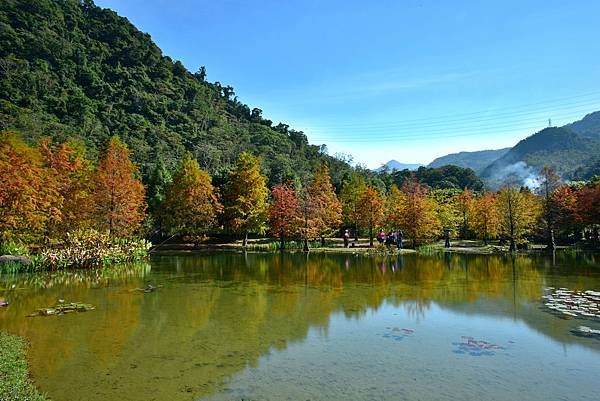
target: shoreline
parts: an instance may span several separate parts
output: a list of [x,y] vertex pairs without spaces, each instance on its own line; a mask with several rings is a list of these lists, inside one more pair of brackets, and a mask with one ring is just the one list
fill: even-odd
[[[310,248],[307,252],[298,247],[289,247],[283,250],[274,247],[278,242],[261,239],[254,242],[250,241],[245,250],[240,241],[220,243],[206,243],[197,245],[189,243],[174,243],[157,246],[150,249],[149,255],[158,255],[185,254],[189,253],[218,251],[237,252],[264,253],[306,253],[327,254],[381,256],[388,256],[412,254],[450,253],[478,255],[507,255],[514,254],[521,255],[547,253],[552,253],[553,251],[546,250],[545,245],[537,244],[530,245],[528,249],[522,249],[512,252],[508,251],[508,246],[502,246],[495,244],[485,245],[476,241],[467,240],[454,242],[450,248],[445,248],[443,241],[421,246],[416,249],[410,248],[404,248],[399,251],[394,247],[389,247],[377,244],[372,247],[359,242],[359,246],[345,248],[339,245],[331,244],[324,247],[318,246]],[[575,251],[594,252],[599,251],[592,249],[579,249],[573,246],[557,246],[554,252]]]
[[22,337],[4,332],[0,332],[0,399],[4,400],[23,401],[50,401],[47,397],[40,393],[31,379],[29,369],[27,358],[27,340]]

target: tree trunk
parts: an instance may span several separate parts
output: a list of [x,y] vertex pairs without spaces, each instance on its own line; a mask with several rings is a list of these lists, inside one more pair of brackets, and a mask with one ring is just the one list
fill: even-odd
[[373,247],[373,227],[371,227],[373,226],[369,227],[369,233],[370,243],[369,241],[370,247]]
[[285,250],[285,241],[284,236],[282,233],[280,236],[280,249],[281,251]]
[[355,222],[354,231],[354,239],[357,243],[358,241],[358,226]]
[[303,251],[305,252],[309,252],[309,249],[308,240],[305,236],[304,240],[304,244]]
[[246,248],[247,247],[248,237],[248,232],[246,231],[244,235],[243,244],[243,248]]
[[512,238],[511,236],[510,241],[509,251],[512,252],[516,251],[516,246],[515,241],[513,237]]
[[554,250],[555,248],[555,244],[554,231],[553,229],[549,229],[546,249],[549,250]]
[[321,237],[321,246],[324,247],[325,247],[326,243],[325,245],[325,239],[322,235]]

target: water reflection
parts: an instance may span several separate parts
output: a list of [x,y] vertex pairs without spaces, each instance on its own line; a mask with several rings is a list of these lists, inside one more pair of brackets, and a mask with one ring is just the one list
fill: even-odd
[[[26,336],[32,343],[31,361],[36,382],[56,400],[157,399],[188,399],[220,394],[227,399],[228,383],[242,372],[262,369],[265,357],[313,341],[310,332],[319,333],[319,338],[328,338],[337,315],[356,324],[357,333],[369,333],[372,316],[398,316],[411,323],[411,327],[381,327],[370,341],[357,340],[353,346],[368,349],[395,340],[420,338],[412,327],[423,320],[450,317],[466,327],[475,316],[493,318],[491,332],[505,330],[503,318],[523,324],[558,344],[580,344],[599,358],[600,341],[573,336],[570,331],[578,322],[549,316],[539,308],[545,286],[600,290],[599,255],[561,254],[551,257],[450,255],[382,257],[285,254],[280,255],[220,253],[189,256],[161,256],[153,258],[150,263],[104,271],[5,276],[0,278],[0,295],[11,299],[10,307],[0,311],[0,328]],[[43,318],[24,318],[32,311],[55,303],[58,298],[94,304],[98,310],[83,314]],[[488,353],[485,342],[469,343],[455,338],[448,341],[448,347],[460,351]],[[128,291],[148,284],[163,285],[157,292],[145,293]],[[330,355],[331,362],[341,362],[341,355]],[[439,345],[433,341],[420,347]]]

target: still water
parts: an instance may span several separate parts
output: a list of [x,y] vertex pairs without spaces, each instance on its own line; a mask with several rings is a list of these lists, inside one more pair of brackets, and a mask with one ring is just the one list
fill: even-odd
[[[0,329],[25,336],[32,343],[29,356],[34,382],[55,401],[98,400],[527,400],[600,400],[600,339],[575,336],[571,331],[582,324],[600,330],[600,317],[577,318],[549,313],[542,298],[547,287],[600,291],[600,255],[517,256],[411,255],[394,258],[349,255],[255,254],[220,253],[154,257],[147,263],[104,271],[63,272],[0,277],[0,297],[7,297],[12,304],[0,310]],[[25,317],[33,311],[56,304],[58,299],[94,304],[97,310],[61,316]],[[149,293],[134,290],[150,284],[161,287]]]

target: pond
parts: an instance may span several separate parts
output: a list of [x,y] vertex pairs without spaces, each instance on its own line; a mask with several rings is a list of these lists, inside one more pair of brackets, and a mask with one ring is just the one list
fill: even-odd
[[[548,294],[559,291],[600,291],[600,255],[568,254],[522,256],[412,255],[391,258],[354,255],[204,253],[200,254],[155,256],[147,263],[101,271],[75,271],[0,277],[0,297],[7,297],[12,304],[0,310],[0,329],[25,336],[32,343],[29,356],[33,380],[53,401],[98,400],[458,400],[597,400],[600,393],[600,338],[576,334],[580,325],[600,330],[600,315],[593,314],[594,302],[590,297],[590,316],[572,316],[548,307]],[[91,304],[96,309],[57,316],[26,317],[34,311],[57,304],[58,300]],[[144,293],[149,284],[157,288]]]

